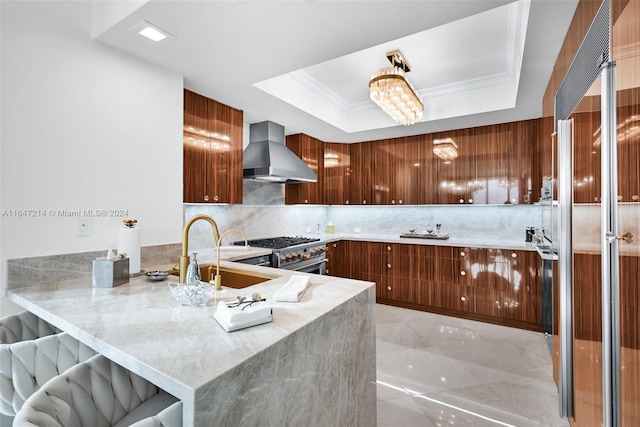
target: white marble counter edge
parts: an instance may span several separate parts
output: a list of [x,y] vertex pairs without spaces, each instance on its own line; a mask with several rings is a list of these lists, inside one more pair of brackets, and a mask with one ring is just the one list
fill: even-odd
[[[227,334],[211,317],[216,308],[211,301],[207,307],[182,307],[173,300],[167,287],[168,281],[150,282],[143,277],[132,278],[128,284],[112,288],[93,288],[82,279],[10,289],[6,291],[6,296],[35,314],[64,330],[104,355],[180,398],[189,398],[195,389],[203,386],[225,372],[289,335],[307,325],[375,285],[372,283],[332,277],[312,275],[311,285],[300,303],[272,302],[274,310],[274,322]],[[120,327],[120,332],[130,324],[134,330],[140,331],[139,313],[128,314],[126,304],[112,308],[100,301],[106,299],[122,303],[121,296],[136,295],[148,286],[161,288],[161,298],[155,297],[149,302],[156,305],[146,314],[156,320],[147,322],[149,327],[155,325],[163,329],[176,324],[184,329],[185,324],[194,325],[183,332],[197,331],[190,339],[173,342],[156,342],[159,332],[147,334],[134,343],[116,334],[111,333],[103,326],[105,321],[124,322]],[[238,294],[249,295],[256,290],[269,300],[294,272],[222,261],[220,265],[274,275],[274,279],[240,290]],[[154,366],[166,360],[176,360],[171,351],[180,351],[181,346],[194,345],[194,341],[206,356],[183,360],[192,367],[188,369],[178,366]],[[86,305],[86,309],[69,318],[64,309],[53,302],[58,299],[64,301],[65,307]],[[154,308],[170,308],[171,319],[160,319]],[[156,266],[158,270],[169,269],[168,265]],[[147,342],[147,348],[138,348],[141,342]],[[144,305],[136,306],[138,313]],[[155,342],[159,347],[151,347]],[[334,286],[324,287],[325,283]],[[193,368],[199,366],[201,371]]]

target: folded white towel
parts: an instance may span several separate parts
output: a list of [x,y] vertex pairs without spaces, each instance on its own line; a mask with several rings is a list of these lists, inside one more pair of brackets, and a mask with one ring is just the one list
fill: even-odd
[[271,305],[265,302],[258,302],[251,305],[242,305],[234,307],[228,307],[226,302],[220,301],[213,316],[224,329],[228,332],[272,321],[272,309]]
[[310,276],[296,274],[298,275],[292,275],[286,284],[282,288],[277,291],[273,297],[275,301],[286,302],[298,302],[301,298],[310,284]]

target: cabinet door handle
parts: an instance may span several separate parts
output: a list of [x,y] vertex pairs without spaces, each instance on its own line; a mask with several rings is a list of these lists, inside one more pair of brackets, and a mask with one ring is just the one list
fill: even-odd
[[213,200],[216,202],[219,200],[219,197],[216,195]]
[[466,298],[467,297],[463,296],[459,299],[463,302],[466,302]]
[[517,253],[513,252],[511,255],[512,258],[517,258]]
[[396,203],[395,200],[392,200],[391,203],[394,204]]
[[307,198],[306,200],[305,198],[304,203],[307,204],[309,203]]
[[392,290],[392,287],[391,286],[387,286],[387,290],[390,291]]
[[336,248],[337,248],[337,244],[335,243],[333,243],[333,247]]
[[607,231],[606,235],[606,239],[608,243],[612,243],[616,240],[622,240],[629,244],[633,242],[634,236],[631,232],[627,232],[621,235],[616,236],[612,233]]
[[366,204],[368,202],[365,200],[363,200],[363,204]]
[[207,195],[204,196],[204,201],[208,202],[209,200],[209,196]]
[[399,204],[403,204],[403,201],[401,200],[399,200]]
[[391,264],[389,262],[387,265],[387,268],[391,268]]
[[461,271],[461,273],[459,273],[463,276],[466,276],[466,271]]
[[466,256],[466,254],[463,250],[462,252],[461,250],[460,255],[462,257]]
[[390,251],[391,251],[392,247],[391,249],[391,246],[387,246],[387,250]]

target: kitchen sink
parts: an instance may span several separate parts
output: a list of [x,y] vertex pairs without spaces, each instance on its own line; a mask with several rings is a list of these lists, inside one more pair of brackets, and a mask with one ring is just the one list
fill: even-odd
[[[230,288],[239,289],[245,288],[250,286],[270,280],[278,277],[278,276],[226,267],[220,267],[221,286]],[[201,277],[201,281],[208,282],[213,279],[216,273],[216,268],[215,264],[200,264]],[[179,271],[174,269],[170,274],[179,275]]]

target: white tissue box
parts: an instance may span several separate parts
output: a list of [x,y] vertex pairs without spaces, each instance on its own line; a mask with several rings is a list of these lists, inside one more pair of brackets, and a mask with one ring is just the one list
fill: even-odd
[[105,288],[109,288],[124,284],[129,282],[129,258],[125,258],[109,260],[105,257],[103,258],[99,258],[93,261],[92,274],[92,283],[93,287]]

